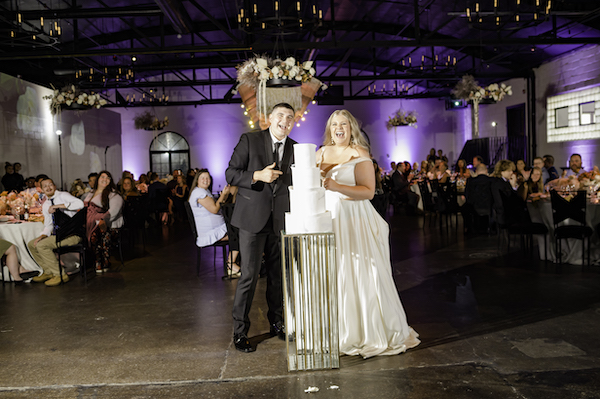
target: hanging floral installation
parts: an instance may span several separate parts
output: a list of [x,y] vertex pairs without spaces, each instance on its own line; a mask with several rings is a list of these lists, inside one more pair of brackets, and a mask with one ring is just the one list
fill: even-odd
[[416,128],[417,119],[417,115],[416,111],[407,112],[403,109],[399,109],[396,113],[388,117],[387,125],[387,129],[390,130],[393,128],[400,126],[412,126]]
[[298,62],[294,57],[288,57],[284,60],[264,56],[254,56],[237,67],[237,78],[238,84],[233,93],[239,93],[246,109],[244,113],[250,117],[249,123],[252,129],[257,121],[262,129],[268,128],[269,123],[267,117],[271,107],[280,102],[286,102],[293,106],[296,111],[295,123],[305,116],[308,105],[320,88],[324,90],[328,87],[314,77],[316,72],[313,66],[313,61]]
[[53,94],[42,97],[46,100],[50,100],[50,110],[53,116],[60,112],[63,108],[67,109],[71,108],[73,109],[90,108],[94,107],[99,109],[101,107],[107,104],[107,101],[103,99],[100,95],[93,92],[89,94],[81,91],[80,89],[73,85],[66,87],[59,91],[52,86],[54,90]]
[[145,111],[144,113],[138,114],[134,117],[134,124],[136,129],[153,130],[161,130],[169,125],[169,120],[167,115],[163,120],[159,120],[156,116],[152,115],[149,111]]
[[497,83],[491,84],[486,87],[481,87],[472,75],[465,75],[457,84],[451,93],[457,98],[468,100],[472,103],[472,138],[479,138],[479,103],[485,99],[492,99],[495,101],[502,101],[506,95],[512,95],[512,88],[503,83],[499,85]]

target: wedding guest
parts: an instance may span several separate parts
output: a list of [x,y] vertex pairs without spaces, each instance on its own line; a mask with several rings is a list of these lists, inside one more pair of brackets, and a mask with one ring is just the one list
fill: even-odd
[[368,201],[374,196],[375,182],[367,141],[361,133],[356,119],[347,110],[338,110],[331,115],[326,125],[324,143],[317,153],[320,166],[325,175],[323,183],[326,190],[326,207],[332,214],[337,249],[339,344],[340,352],[347,355],[360,355],[366,358],[378,355],[392,355],[401,353],[419,344],[418,334],[408,325],[392,274],[389,243],[389,226]]
[[382,171],[375,159],[372,159],[374,169],[375,181],[375,191],[374,196],[371,202],[373,206],[382,217],[385,218],[385,215],[388,204],[386,200],[386,195],[383,186]]
[[188,169],[185,182],[188,188],[193,187],[193,181],[197,171],[196,170],[196,169],[191,168],[189,169]]
[[[544,161],[544,167],[543,172],[544,170],[547,175],[548,176],[544,178],[543,183],[546,184],[551,181],[559,178],[560,176],[558,172],[554,166],[554,157],[551,155],[544,155],[543,159]],[[544,176],[546,176],[545,173]]]
[[492,180],[491,187],[493,202],[493,208],[496,214],[496,219],[501,225],[505,223],[504,211],[502,199],[502,195],[508,197],[515,194],[511,180],[516,181],[515,174],[514,172],[516,168],[514,163],[509,160],[501,160],[496,164],[494,172],[492,176],[494,179]]
[[175,178],[177,184],[174,189],[173,202],[173,209],[176,216],[179,220],[185,219],[185,209],[183,203],[188,200],[189,194],[189,189],[185,182],[185,177],[181,174]]
[[239,229],[241,264],[241,277],[237,285],[232,314],[234,322],[234,344],[237,350],[250,353],[256,349],[250,344],[247,336],[250,326],[249,314],[261,268],[261,261],[264,255],[267,284],[267,316],[270,326],[270,334],[285,340],[285,328],[283,324],[283,300],[281,274],[280,243],[280,231],[284,229],[284,215],[289,209],[289,195],[288,188],[291,184],[291,165],[293,161],[293,146],[296,142],[288,137],[294,125],[295,110],[287,102],[275,105],[268,117],[271,126],[263,131],[243,134],[233,152],[226,174],[228,184],[239,187],[239,191],[231,222]]
[[18,180],[18,186],[17,184],[18,189],[17,189],[19,192],[25,188],[25,180],[24,178],[20,173],[22,167],[20,162],[15,162],[13,165],[14,170],[14,174]]
[[574,176],[578,176],[585,172],[585,171],[582,165],[582,159],[580,154],[575,154],[571,155],[569,163],[569,169],[568,169],[563,173],[563,177],[568,177],[574,175]]
[[44,174],[40,174],[35,177],[35,187],[38,194],[38,201],[42,206],[43,204],[47,198],[43,191],[41,187],[41,182],[49,178],[48,176]]
[[91,190],[95,187],[98,175],[98,173],[93,172],[88,175],[88,180],[87,189],[88,187],[90,191]]
[[517,179],[517,184],[519,185],[525,181],[529,178],[529,171],[526,164],[523,159],[518,159],[515,164],[516,168],[515,170],[515,174]]
[[473,178],[476,174],[476,170],[478,165],[480,164],[484,164],[483,159],[481,156],[478,155],[473,158],[472,165],[473,167],[471,171],[471,175]]
[[431,148],[430,151],[430,152],[426,159],[428,163],[429,162],[436,162],[434,161],[439,158],[436,156],[436,152],[435,148]]
[[141,195],[134,184],[134,180],[129,177],[125,177],[122,182],[120,193],[124,200],[126,201],[129,197],[137,196]]
[[440,184],[444,184],[447,183],[450,177],[450,174],[448,170],[448,166],[446,162],[442,161],[439,166],[436,178]]
[[[202,169],[196,175],[192,183],[194,187],[189,197],[189,201],[194,217],[194,221],[198,235],[196,242],[197,247],[203,247],[211,245],[218,241],[225,241],[229,239],[227,232],[227,226],[224,217],[219,213],[221,206],[229,196],[230,190],[229,184],[224,188],[216,202],[212,195],[212,177],[207,169]],[[240,268],[236,263],[239,251],[230,249],[230,253],[228,256],[228,261],[229,275],[233,278],[240,278]],[[184,176],[178,176],[180,179]]]
[[418,162],[414,162],[412,166],[412,168],[414,175],[416,175],[418,174],[420,170],[419,166],[420,166]]
[[95,264],[96,272],[100,273],[108,271],[110,267],[109,261],[112,238],[115,233],[114,229],[122,227],[123,223],[123,217],[122,213],[123,205],[123,199],[119,194],[109,171],[101,171],[98,176],[97,182],[93,190],[83,197],[83,201],[87,209],[86,236],[95,256]]
[[30,177],[28,177],[25,181],[25,187],[24,191],[29,194],[33,195],[33,194],[37,193],[37,189],[35,183],[36,183],[34,175]]
[[479,222],[481,217],[487,217],[488,221],[484,227],[488,227],[489,218],[492,214],[493,199],[491,190],[492,178],[488,176],[487,166],[481,163],[476,167],[476,176],[467,179],[465,190],[466,204],[460,209],[464,219],[467,232],[473,232],[472,227],[480,231],[482,226]]
[[19,177],[20,175],[15,174],[14,170],[14,166],[7,161],[5,164],[5,173],[1,180],[5,190],[9,192],[14,191],[20,192],[22,188],[22,175],[20,179]]
[[16,285],[21,285],[26,280],[39,275],[39,271],[30,271],[21,266],[19,262],[16,246],[10,242],[2,239],[0,239],[0,258],[6,255],[6,265],[13,280]]
[[460,178],[466,179],[472,176],[470,172],[467,168],[466,161],[463,159],[459,159],[457,162],[455,172],[457,173],[457,177]]
[[122,181],[127,177],[131,178],[134,181],[133,176],[131,172],[127,170],[122,171],[122,175],[118,182],[116,184],[117,191],[121,189]]
[[417,207],[419,199],[418,195],[410,190],[410,182],[414,176],[412,175],[405,176],[404,172],[405,172],[406,165],[404,162],[400,162],[396,171],[392,176],[392,191],[394,199],[393,198],[394,207],[399,202],[405,203],[406,213],[410,215],[416,214]]
[[390,164],[390,170],[388,174],[390,176],[396,171],[397,167],[396,161],[395,163],[393,160]]
[[517,193],[523,200],[534,199],[539,199],[544,193],[544,187],[542,179],[542,169],[536,166],[532,170],[528,180],[522,183],[518,188]]
[[148,192],[149,179],[147,174],[141,174],[136,186],[137,191],[141,194],[147,194]]
[[159,175],[151,171],[150,178],[151,183],[148,187],[148,196],[150,203],[150,210],[160,214],[160,221],[164,225],[168,224],[170,216],[172,216],[172,200],[169,198],[167,186],[159,180]]
[[[84,204],[81,200],[64,191],[58,191],[52,179],[47,178],[41,181],[41,188],[47,199],[42,206],[42,212],[44,216],[44,228],[40,236],[28,243],[28,247],[31,254],[38,264],[43,269],[43,273],[36,277],[32,278],[32,282],[44,282],[46,286],[57,286],[64,282],[69,282],[69,276],[62,273],[62,280],[58,261],[53,251],[57,246],[55,232],[58,227],[54,222],[53,214],[60,209],[64,211],[67,215],[72,217],[78,210],[83,208]],[[73,235],[59,242],[61,246],[65,246],[74,245],[80,242],[80,237]]]
[[70,194],[76,197],[80,198],[85,194],[86,190],[85,184],[84,184],[82,180],[78,178],[73,182],[69,191]]

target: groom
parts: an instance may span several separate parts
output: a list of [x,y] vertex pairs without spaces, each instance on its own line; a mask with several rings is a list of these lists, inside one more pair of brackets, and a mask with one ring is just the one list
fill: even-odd
[[237,350],[244,352],[252,352],[256,349],[250,344],[247,335],[250,325],[249,314],[264,254],[267,279],[266,297],[268,306],[267,316],[270,324],[270,332],[272,336],[276,335],[281,339],[285,339],[283,320],[282,270],[280,256],[280,232],[284,227],[284,215],[289,209],[289,200],[288,187],[291,183],[291,166],[295,141],[287,137],[293,128],[295,111],[288,103],[281,103],[274,106],[269,118],[270,127],[260,132],[243,134],[232,155],[226,174],[227,181],[230,185],[239,187],[231,223],[239,229],[239,238],[241,259],[241,277],[238,281],[232,313],[234,322],[234,344]]

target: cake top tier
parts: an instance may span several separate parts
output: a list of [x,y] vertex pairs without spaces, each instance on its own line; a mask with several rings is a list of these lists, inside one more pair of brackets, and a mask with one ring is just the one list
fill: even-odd
[[296,168],[312,168],[316,166],[316,145],[309,143],[299,143],[294,145],[294,164]]

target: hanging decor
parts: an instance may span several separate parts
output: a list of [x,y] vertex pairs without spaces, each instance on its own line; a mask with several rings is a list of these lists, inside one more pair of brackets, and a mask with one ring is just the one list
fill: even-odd
[[400,126],[411,126],[416,128],[417,119],[417,115],[416,111],[411,111],[407,112],[403,109],[399,109],[396,113],[388,117],[387,125],[387,129],[390,130],[395,127]]
[[47,96],[43,96],[43,99],[50,100],[50,110],[53,116],[60,113],[61,109],[70,110],[68,109],[77,110],[88,109],[94,107],[99,109],[101,107],[107,104],[107,101],[98,94],[92,92],[89,94],[81,91],[76,86],[72,85],[69,87],[64,88],[60,91],[56,89],[52,86],[54,90],[53,94]]
[[156,116],[152,115],[149,111],[145,111],[144,113],[138,114],[134,117],[134,124],[136,129],[142,129],[151,131],[156,130],[161,130],[169,125],[169,120],[167,115],[163,120],[159,120]]
[[457,84],[451,93],[457,98],[467,100],[471,102],[472,106],[471,110],[472,114],[472,138],[479,138],[479,105],[482,100],[491,99],[494,101],[502,101],[506,95],[512,95],[512,88],[503,83],[499,85],[497,83],[491,84],[485,88],[480,86],[473,76],[469,75],[465,75]]
[[297,62],[294,57],[289,57],[284,60],[278,58],[274,59],[264,55],[253,57],[237,67],[238,72],[237,77],[238,84],[234,92],[240,94],[245,110],[244,114],[249,116],[251,129],[257,121],[261,129],[266,129],[269,125],[267,116],[271,108],[278,103],[287,102],[296,110],[295,119],[296,124],[304,117],[308,105],[320,88],[326,89],[327,87],[314,77],[315,71],[313,67],[313,61],[307,61],[303,63]]

